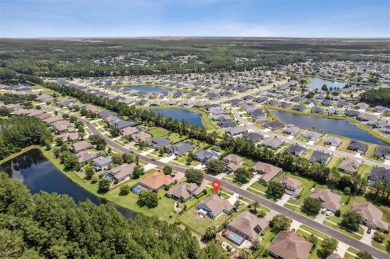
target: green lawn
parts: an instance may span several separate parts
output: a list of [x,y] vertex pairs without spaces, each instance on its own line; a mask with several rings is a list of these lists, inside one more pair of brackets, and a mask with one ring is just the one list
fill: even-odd
[[168,136],[164,136],[171,140],[172,143],[176,143],[187,139],[187,137],[185,136],[181,136],[177,133],[172,133],[168,134]]
[[169,132],[165,129],[157,127],[155,127],[148,130],[149,135],[150,134],[154,137],[152,138],[157,138],[166,136]]
[[180,215],[177,219],[184,224],[188,226],[194,231],[202,235],[205,233],[207,228],[213,226],[217,227],[217,228],[223,224],[223,223],[230,217],[225,214],[220,215],[217,219],[203,218],[199,216],[194,207],[184,213]]
[[229,177],[225,177],[221,179],[224,181],[230,183],[239,187],[243,186],[244,185],[238,182],[234,179],[234,175],[230,175]]

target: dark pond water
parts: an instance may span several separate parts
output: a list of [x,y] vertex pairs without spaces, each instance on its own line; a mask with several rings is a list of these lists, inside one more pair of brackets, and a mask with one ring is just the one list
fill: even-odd
[[[5,163],[0,166],[0,171],[4,171],[11,175],[15,179],[19,180],[25,184],[30,189],[33,194],[38,193],[41,191],[45,191],[49,193],[67,194],[74,199],[76,203],[88,199],[95,204],[99,205],[107,202],[87,191],[69,179],[62,173],[48,160],[44,157],[40,150],[34,149],[23,154]],[[131,218],[135,217],[135,212],[116,205],[114,205],[122,215],[127,218]]]
[[190,125],[196,125],[202,127],[204,126],[202,122],[202,118],[200,114],[196,112],[184,109],[151,109],[152,112],[158,113],[166,117],[170,117],[174,119],[176,119],[180,121],[185,120],[187,120]]
[[143,92],[145,92],[150,93],[148,92],[156,93],[169,92],[170,90],[164,88],[152,86],[131,86],[130,88],[131,90],[135,90]]
[[308,78],[311,82],[306,86],[310,89],[313,90],[317,89],[321,89],[324,84],[326,84],[329,90],[330,87],[337,88],[343,88],[346,84],[346,83],[334,81],[331,81],[318,78]]
[[389,146],[388,144],[380,140],[361,129],[349,122],[344,120],[340,120],[324,118],[320,118],[295,114],[293,114],[288,112],[276,111],[275,110],[271,112],[278,118],[286,123],[293,124],[299,127],[317,130],[317,131],[322,130],[327,133],[343,136],[349,138],[371,143],[376,144],[382,145]]

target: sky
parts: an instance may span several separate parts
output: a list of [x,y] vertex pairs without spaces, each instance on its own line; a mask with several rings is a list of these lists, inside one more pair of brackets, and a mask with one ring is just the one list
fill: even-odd
[[0,0],[0,38],[66,37],[141,37],[164,36],[195,36],[268,37],[333,37],[376,38],[390,37],[390,0]]

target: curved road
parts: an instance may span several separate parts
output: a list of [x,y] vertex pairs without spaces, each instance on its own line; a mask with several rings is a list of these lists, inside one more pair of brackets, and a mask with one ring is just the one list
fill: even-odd
[[[251,200],[256,201],[260,204],[273,210],[280,214],[285,215],[297,221],[346,244],[362,251],[366,251],[376,258],[383,259],[388,259],[389,255],[371,246],[365,244],[353,238],[304,216],[272,202],[243,189],[209,175],[205,175],[205,180],[212,182],[214,180],[219,180],[222,186],[227,189]],[[79,117],[77,118],[86,125],[90,129],[93,134],[103,137],[110,146],[124,153],[136,154],[113,141],[105,136],[100,132],[88,121]],[[143,161],[161,167],[168,165],[174,169],[175,171],[184,173],[187,169],[172,165],[162,162],[154,160],[146,156],[139,154],[136,155]],[[54,109],[48,109],[54,112]]]

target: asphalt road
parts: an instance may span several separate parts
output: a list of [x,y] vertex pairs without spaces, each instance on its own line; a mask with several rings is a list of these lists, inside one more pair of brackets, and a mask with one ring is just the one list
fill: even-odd
[[[371,246],[365,244],[355,239],[324,225],[292,211],[274,203],[268,200],[236,186],[216,178],[209,175],[205,175],[205,180],[211,182],[218,179],[221,183],[221,187],[228,189],[228,190],[238,194],[251,200],[256,201],[260,204],[268,208],[293,219],[322,233],[338,240],[346,244],[362,251],[366,251],[376,258],[383,259],[390,259],[389,255]],[[134,153],[113,141],[105,136],[100,132],[88,121],[79,117],[78,119],[86,125],[90,129],[93,134],[98,135],[104,138],[108,145],[124,153]],[[139,159],[148,163],[161,167],[168,165],[175,171],[184,173],[187,169],[172,165],[152,159],[148,157],[138,154]],[[54,109],[48,109],[54,112]]]

